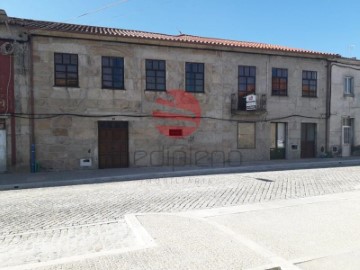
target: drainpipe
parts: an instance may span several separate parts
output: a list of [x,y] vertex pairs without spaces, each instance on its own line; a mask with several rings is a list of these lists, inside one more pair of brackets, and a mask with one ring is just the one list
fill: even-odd
[[36,164],[35,145],[35,136],[34,129],[35,131],[34,114],[35,113],[34,106],[34,84],[33,63],[33,48],[32,37],[29,35],[29,66],[30,85],[29,94],[29,98],[30,116],[29,120],[30,132],[30,161],[31,171],[32,173],[36,172]]
[[[14,167],[16,166],[16,120],[13,114],[10,117],[11,141],[11,166]],[[11,99],[10,99],[12,110],[11,108],[10,114],[14,113],[15,109],[15,98],[14,73],[14,57],[12,57],[12,55],[9,56],[11,64],[11,69],[10,73],[12,74],[10,80],[12,81],[11,86],[12,90],[9,94],[8,92],[7,95],[11,95]],[[7,104],[7,111],[9,107],[9,104]],[[9,96],[7,96],[8,101],[9,100]]]
[[330,125],[329,125],[331,113],[331,92],[332,72],[332,65],[331,61],[327,60],[327,83],[326,90],[327,88],[326,95],[326,119],[325,126],[326,130],[325,137],[325,148],[328,153],[330,151],[329,147]]

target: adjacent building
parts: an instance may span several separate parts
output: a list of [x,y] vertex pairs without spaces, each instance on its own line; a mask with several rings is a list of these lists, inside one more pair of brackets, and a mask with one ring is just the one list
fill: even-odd
[[128,30],[11,18],[3,14],[1,22],[0,37],[2,43],[0,104],[3,132],[4,157],[7,170],[68,170],[84,168],[106,168],[152,166],[236,166],[245,161],[323,157],[333,154],[346,155],[346,135],[351,139],[350,153],[356,152],[359,138],[355,134],[360,131],[356,129],[358,61],[345,59],[338,55],[252,42],[246,42],[209,38],[187,35],[168,35]]

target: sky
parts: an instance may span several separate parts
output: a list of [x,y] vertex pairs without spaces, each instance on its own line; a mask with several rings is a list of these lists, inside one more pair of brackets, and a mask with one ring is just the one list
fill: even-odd
[[185,34],[245,41],[259,42],[340,54],[345,57],[355,57],[360,58],[360,1],[356,0],[199,0],[66,0],[59,1],[53,0],[0,0],[0,9],[5,9],[9,17],[13,17],[111,27],[145,31],[176,35],[181,33]]

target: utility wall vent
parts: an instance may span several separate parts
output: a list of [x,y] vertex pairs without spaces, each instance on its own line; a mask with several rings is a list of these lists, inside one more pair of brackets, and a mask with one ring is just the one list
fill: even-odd
[[92,165],[92,159],[88,158],[89,159],[80,159],[80,167],[91,167]]

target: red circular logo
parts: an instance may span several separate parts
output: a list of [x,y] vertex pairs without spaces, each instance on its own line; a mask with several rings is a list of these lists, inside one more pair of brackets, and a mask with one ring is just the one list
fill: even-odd
[[190,135],[199,127],[201,118],[201,110],[200,105],[198,101],[193,94],[185,92],[184,90],[180,90],[176,89],[167,91],[168,99],[158,98],[156,99],[156,103],[165,107],[171,111],[157,110],[153,111],[153,117],[165,119],[169,119],[169,122],[176,120],[177,121],[186,122],[190,125],[181,124],[183,125],[160,125],[156,126],[160,133],[166,136],[174,138],[182,138]]

